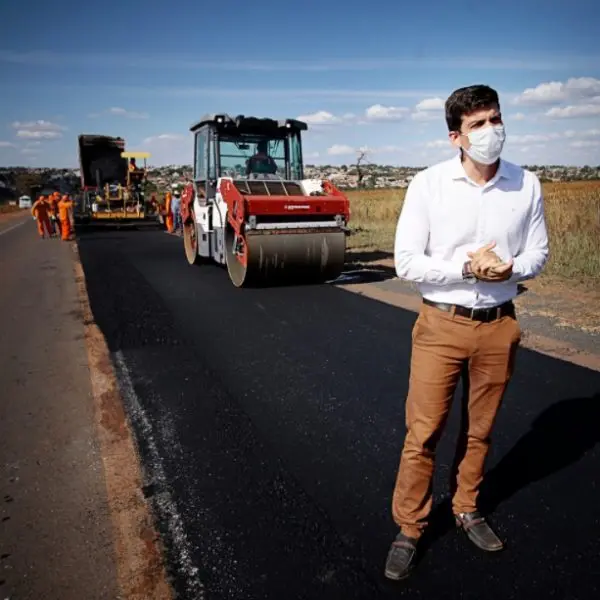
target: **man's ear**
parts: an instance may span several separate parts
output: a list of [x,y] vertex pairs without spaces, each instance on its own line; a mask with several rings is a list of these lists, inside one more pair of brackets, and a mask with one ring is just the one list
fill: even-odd
[[451,131],[453,132],[449,132],[448,136],[451,144],[456,148],[460,148],[461,146],[460,140],[460,136],[459,132]]

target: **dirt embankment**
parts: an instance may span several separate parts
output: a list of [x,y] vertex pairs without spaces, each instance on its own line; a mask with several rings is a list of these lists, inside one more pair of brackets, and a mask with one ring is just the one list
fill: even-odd
[[0,205],[0,223],[11,221],[23,216],[30,215],[30,209],[21,209],[15,206],[7,205]]

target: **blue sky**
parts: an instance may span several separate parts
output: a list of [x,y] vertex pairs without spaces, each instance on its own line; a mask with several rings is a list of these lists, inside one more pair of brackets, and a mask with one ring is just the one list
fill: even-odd
[[499,91],[507,130],[504,158],[523,164],[600,164],[600,2],[594,0],[555,1],[525,0],[488,3],[472,0],[436,0],[407,4],[397,0],[356,1],[320,0],[209,3],[205,2],[100,0],[97,6],[72,0],[59,0],[33,9],[24,2],[12,2],[3,7],[3,35],[0,39],[0,165],[77,166],[76,139],[81,132],[124,136],[130,149],[150,150],[153,164],[190,163],[193,149],[188,126],[207,112],[303,118],[310,124],[304,141],[307,163],[338,164],[353,162],[358,148],[366,148],[371,162],[427,166],[452,154],[441,107],[454,88],[474,83],[486,83]]

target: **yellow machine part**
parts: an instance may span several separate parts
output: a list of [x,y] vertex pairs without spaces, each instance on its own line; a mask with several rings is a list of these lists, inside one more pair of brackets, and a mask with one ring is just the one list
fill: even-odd
[[128,213],[124,211],[113,211],[111,212],[96,212],[91,215],[92,219],[100,220],[123,219],[144,219],[146,214],[142,213],[138,214],[137,212],[133,213]]

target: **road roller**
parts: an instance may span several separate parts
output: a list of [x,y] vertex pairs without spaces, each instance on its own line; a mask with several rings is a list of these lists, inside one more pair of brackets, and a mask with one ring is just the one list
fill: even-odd
[[235,287],[268,286],[283,283],[327,282],[340,277],[344,266],[350,209],[348,198],[328,180],[304,179],[301,132],[307,130],[307,123],[294,119],[282,119],[222,114],[208,114],[190,127],[194,141],[193,180],[187,183],[182,193],[181,208],[186,260],[192,265],[215,262],[226,267],[231,281]]

